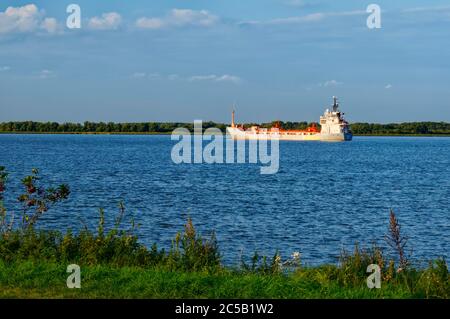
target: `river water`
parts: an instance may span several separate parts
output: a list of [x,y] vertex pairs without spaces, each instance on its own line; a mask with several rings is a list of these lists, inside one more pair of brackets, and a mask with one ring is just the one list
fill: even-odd
[[6,204],[10,209],[19,210],[15,200],[22,190],[19,179],[28,174],[34,167],[39,168],[45,184],[69,183],[72,192],[69,200],[46,213],[39,224],[41,228],[65,230],[69,228],[79,230],[83,222],[94,228],[98,218],[98,208],[104,208],[110,221],[114,218],[119,201],[124,201],[128,212],[141,225],[138,232],[142,242],[147,245],[157,242],[159,246],[169,248],[172,239],[189,215],[201,234],[207,236],[213,229],[216,233],[225,264],[238,264],[240,253],[249,256],[256,250],[263,254],[273,255],[278,249],[284,259],[295,251],[301,252],[303,262],[310,265],[336,261],[342,248],[352,249],[356,241],[365,246],[375,242],[384,247],[391,207],[397,213],[414,260],[426,260],[441,256],[450,257],[450,137],[355,137],[352,142],[340,143],[300,142],[280,142],[280,169],[276,175],[260,175],[260,164],[174,164],[171,159],[171,149],[175,143],[167,136],[65,135],[0,135],[0,166],[6,166],[10,174]]

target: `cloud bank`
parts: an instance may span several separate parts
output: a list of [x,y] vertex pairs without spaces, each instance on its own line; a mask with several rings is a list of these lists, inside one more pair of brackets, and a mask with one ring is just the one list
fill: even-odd
[[335,87],[339,86],[343,84],[343,82],[340,82],[336,80],[330,80],[326,81],[324,83],[320,83],[319,86],[320,87]]
[[96,16],[96,17],[91,18],[88,23],[88,27],[91,29],[96,30],[114,30],[118,29],[122,22],[122,18],[121,15],[115,12],[108,12],[110,13],[105,13],[101,15],[101,17]]
[[223,82],[230,82],[235,84],[239,84],[243,81],[240,77],[232,75],[225,74],[220,76],[214,75],[199,75],[191,76],[189,79],[190,82],[202,81]]
[[41,31],[49,33],[57,33],[62,29],[55,18],[45,17],[45,11],[41,10],[34,4],[29,4],[19,7],[9,7],[4,11],[0,13],[0,34],[19,33],[29,33]]

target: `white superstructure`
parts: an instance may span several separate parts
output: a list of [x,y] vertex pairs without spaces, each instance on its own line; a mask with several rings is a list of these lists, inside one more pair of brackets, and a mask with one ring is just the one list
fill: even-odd
[[352,140],[352,134],[349,127],[348,122],[344,118],[344,113],[339,111],[339,104],[336,97],[333,97],[333,102],[332,110],[327,109],[324,113],[324,115],[320,117],[320,123],[321,127],[320,136],[321,134],[320,140],[327,141],[345,141]]

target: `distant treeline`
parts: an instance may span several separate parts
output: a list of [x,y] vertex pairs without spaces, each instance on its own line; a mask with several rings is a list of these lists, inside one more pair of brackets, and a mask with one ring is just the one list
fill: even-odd
[[[160,122],[126,123],[108,123],[100,122],[96,123],[92,122],[76,123],[39,122],[25,121],[27,122],[10,122],[0,123],[0,132],[25,132],[48,133],[171,133],[175,128],[183,127],[193,131],[193,123],[184,123],[178,122],[168,123]],[[225,131],[226,125],[212,122],[203,122],[203,128],[216,127]]]
[[351,128],[354,134],[359,135],[415,135],[413,134],[422,135],[450,135],[450,123],[442,122],[411,122],[407,123],[381,124],[359,123],[355,123],[351,124]]
[[[165,122],[125,123],[84,122],[83,124],[77,123],[37,122],[28,121],[24,122],[8,122],[0,123],[0,132],[3,133],[103,133],[171,133],[175,128],[183,127],[193,131],[193,123],[187,123],[175,122],[171,123]],[[450,135],[450,123],[442,122],[412,122],[410,123],[378,124],[362,123],[355,123],[351,124],[351,129],[355,135],[412,135],[416,134],[443,135]],[[261,127],[270,127],[278,123],[282,129],[304,129],[313,123],[303,122],[281,122],[261,123]],[[202,124],[204,129],[215,127],[224,131],[228,124],[217,123],[209,121]],[[244,126],[258,125],[255,123],[249,123]],[[319,123],[314,123],[319,127]]]

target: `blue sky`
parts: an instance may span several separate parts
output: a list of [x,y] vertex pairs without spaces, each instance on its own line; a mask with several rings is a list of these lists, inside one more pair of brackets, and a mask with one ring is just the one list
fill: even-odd
[[[316,121],[334,94],[338,96],[350,122],[450,121],[450,5],[448,1],[409,1],[251,0],[165,0],[156,1],[138,0],[18,1],[0,0],[0,121],[25,120],[70,122],[97,121],[191,121],[198,119],[229,122],[231,106],[236,102],[237,120],[245,122],[260,122],[276,120]],[[82,11],[82,28],[77,30],[66,29],[66,7],[71,3],[79,4]],[[366,8],[371,3],[377,3],[382,8],[382,29],[368,29]]]

